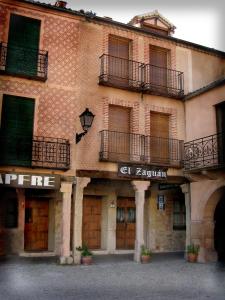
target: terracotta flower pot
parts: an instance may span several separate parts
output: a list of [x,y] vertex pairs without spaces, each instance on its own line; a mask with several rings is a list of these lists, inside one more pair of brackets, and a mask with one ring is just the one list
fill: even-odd
[[195,263],[193,262],[197,262],[197,260],[198,254],[190,253],[189,254],[188,252],[187,257],[188,262]]
[[151,257],[148,255],[141,255],[141,261],[143,264],[151,262],[150,261]]
[[81,263],[84,265],[91,265],[93,263],[93,259],[92,256],[82,256],[81,259]]

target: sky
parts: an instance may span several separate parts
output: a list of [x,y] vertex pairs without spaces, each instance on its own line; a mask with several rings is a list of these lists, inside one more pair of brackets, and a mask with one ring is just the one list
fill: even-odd
[[[133,16],[157,10],[172,23],[177,27],[174,35],[172,36],[209,47],[224,51],[225,53],[225,35],[223,30],[225,27],[224,12],[225,14],[225,1],[217,0],[154,0],[135,0],[137,1],[120,0],[67,0],[67,7],[75,10],[84,9],[86,12],[91,10],[99,16],[105,16],[112,17],[115,21],[119,21],[125,23],[129,22]],[[41,2],[54,4],[56,0],[38,0]]]

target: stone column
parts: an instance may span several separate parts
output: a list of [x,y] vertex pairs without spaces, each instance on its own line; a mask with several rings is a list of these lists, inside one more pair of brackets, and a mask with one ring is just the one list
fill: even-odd
[[62,237],[61,248],[60,263],[63,264],[71,264],[73,260],[71,256],[70,255],[70,234],[71,214],[71,206],[72,186],[73,182],[62,182],[60,192],[64,193],[63,194],[62,205]]
[[25,220],[25,190],[20,188],[17,188],[16,191],[18,199],[18,228],[20,239],[19,245],[20,251],[24,251],[24,238]]
[[132,184],[135,191],[135,195],[136,213],[136,233],[135,248],[134,259],[136,262],[140,262],[141,245],[145,244],[144,243],[144,210],[145,196],[145,192],[148,188],[150,185],[150,181],[132,181]]
[[189,184],[184,184],[182,185],[181,186],[182,192],[183,192],[185,196],[185,200],[186,216],[186,234],[185,251],[185,258],[186,256],[186,252],[187,244],[188,246],[191,242],[191,203],[190,192],[190,188]]
[[73,226],[73,259],[75,264],[80,264],[80,252],[76,250],[77,247],[82,246],[82,230],[83,210],[83,191],[86,186],[87,186],[91,179],[86,177],[77,177],[76,184],[77,182],[76,187],[74,187],[73,197],[74,203],[74,212],[73,217],[74,215]]
[[108,197],[107,206],[108,210],[107,237],[107,249],[109,253],[113,253],[115,251],[116,247],[116,219],[117,201],[117,196],[114,191],[108,195]]

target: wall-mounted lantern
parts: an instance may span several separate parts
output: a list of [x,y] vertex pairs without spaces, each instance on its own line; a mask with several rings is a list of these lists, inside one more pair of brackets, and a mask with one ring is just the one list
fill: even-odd
[[81,134],[76,134],[76,144],[80,141],[82,137],[86,134],[91,127],[92,125],[93,120],[95,116],[92,112],[91,113],[87,107],[86,110],[79,116],[82,128],[83,128],[84,132],[80,133]]

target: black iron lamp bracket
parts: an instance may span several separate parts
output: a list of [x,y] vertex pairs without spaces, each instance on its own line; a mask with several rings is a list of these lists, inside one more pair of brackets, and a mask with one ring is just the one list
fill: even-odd
[[85,131],[79,134],[77,132],[76,137],[76,144],[79,143],[83,136],[87,134],[86,133],[89,131]]

